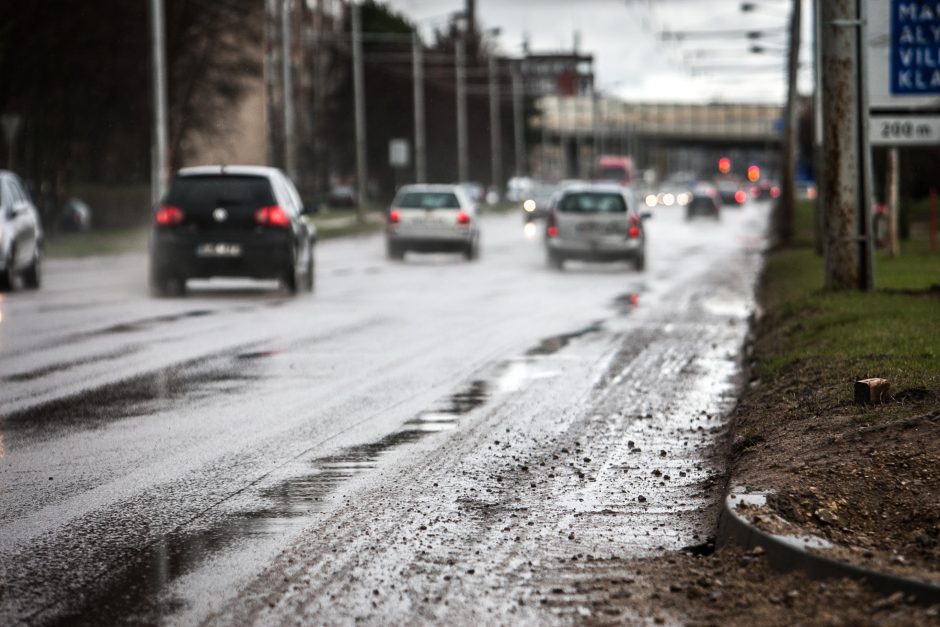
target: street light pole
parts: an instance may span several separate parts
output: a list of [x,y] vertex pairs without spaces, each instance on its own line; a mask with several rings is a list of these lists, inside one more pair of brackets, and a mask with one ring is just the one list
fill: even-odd
[[466,103],[466,92],[465,41],[463,33],[459,33],[455,43],[456,105],[457,127],[458,181],[464,182],[469,180],[468,133]]
[[427,182],[426,137],[425,116],[423,51],[419,33],[416,29],[413,35],[413,54],[412,58],[413,66],[413,85],[415,149],[415,181],[422,184]]
[[791,13],[788,61],[788,86],[786,112],[786,135],[784,143],[784,163],[781,200],[776,209],[776,231],[781,244],[787,244],[792,240],[794,228],[796,194],[795,193],[798,111],[797,79],[798,75],[801,26],[802,0],[793,0]]
[[352,32],[355,126],[358,201],[357,206],[357,219],[360,224],[365,223],[364,205],[366,201],[368,189],[367,182],[367,149],[364,84],[361,21],[360,5],[355,1],[351,6],[352,16]]
[[297,180],[296,153],[295,111],[293,88],[291,25],[291,19],[292,7],[291,0],[283,0],[282,9],[282,64],[283,108],[284,158],[285,168],[289,177],[293,180]]
[[165,56],[164,9],[163,0],[150,0],[152,39],[153,89],[153,136],[151,184],[151,201],[155,206],[166,192],[167,162],[167,106]]
[[871,183],[868,174],[868,160],[864,153],[868,150],[864,126],[867,122],[864,67],[861,57],[862,37],[862,14],[858,0],[826,0],[820,3],[823,74],[826,79],[823,85],[823,117],[825,121],[823,142],[825,206],[826,215],[825,282],[826,289],[853,289],[870,290],[874,282],[871,260],[869,205]]
[[[514,148],[517,176],[527,176],[527,156],[525,151],[523,97],[523,83],[520,69],[517,62],[512,65],[513,116],[514,120]],[[543,146],[545,133],[543,120]]]
[[498,64],[498,57],[492,52],[489,57],[490,106],[491,156],[491,188],[500,196],[502,172],[502,135],[500,109],[500,98]]

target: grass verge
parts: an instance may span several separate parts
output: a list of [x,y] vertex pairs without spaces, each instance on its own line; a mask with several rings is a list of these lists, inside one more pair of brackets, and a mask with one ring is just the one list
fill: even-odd
[[[47,235],[45,246],[45,253],[48,258],[82,257],[146,252],[150,228],[142,226],[125,228],[96,229],[79,233],[59,233]],[[367,221],[361,224],[356,221],[355,214],[347,212],[331,212],[316,216],[310,220],[316,226],[319,239],[324,240],[344,237],[370,234],[381,230],[383,224],[379,214],[367,214]]]
[[[794,247],[768,255],[759,297],[765,314],[756,326],[750,385],[743,394],[733,420],[732,483],[766,489],[778,495],[770,501],[776,514],[805,532],[825,537],[836,545],[835,555],[871,568],[940,581],[940,305],[940,254],[931,252],[925,239],[903,243],[901,256],[892,260],[879,251],[876,261],[876,289],[873,293],[823,291],[824,262],[811,249],[811,206],[803,204],[798,222],[803,228]],[[890,380],[891,396],[878,405],[856,405],[853,396],[854,380],[878,376]]]

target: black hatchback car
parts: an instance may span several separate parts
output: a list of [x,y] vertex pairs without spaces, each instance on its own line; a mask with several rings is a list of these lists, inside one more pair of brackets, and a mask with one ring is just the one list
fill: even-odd
[[186,280],[191,278],[242,277],[258,279],[278,279],[292,294],[303,288],[313,290],[315,228],[303,219],[304,208],[295,187],[286,175],[276,168],[249,166],[203,166],[179,170],[165,198],[154,213],[150,245],[151,263],[151,286],[156,294],[181,293],[186,289]]

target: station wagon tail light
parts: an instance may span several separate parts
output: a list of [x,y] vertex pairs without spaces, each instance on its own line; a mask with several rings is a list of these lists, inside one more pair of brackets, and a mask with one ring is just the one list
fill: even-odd
[[400,222],[401,216],[401,212],[397,209],[391,209],[388,215],[388,219],[390,223],[396,224]]
[[459,225],[466,226],[470,224],[471,220],[470,215],[465,212],[461,210],[457,215],[457,222]]
[[628,236],[631,238],[637,238],[641,235],[640,222],[639,218],[634,214],[630,214],[630,221],[631,225],[628,230]]
[[548,218],[546,233],[549,238],[553,238],[557,237],[558,233],[558,229],[556,221],[556,216],[554,208],[550,212]]
[[287,227],[290,223],[290,219],[286,212],[278,205],[259,208],[255,214],[255,219],[258,224],[276,227]]
[[184,218],[184,212],[177,207],[170,205],[162,205],[157,211],[154,218],[155,224],[159,226],[174,226],[180,224]]

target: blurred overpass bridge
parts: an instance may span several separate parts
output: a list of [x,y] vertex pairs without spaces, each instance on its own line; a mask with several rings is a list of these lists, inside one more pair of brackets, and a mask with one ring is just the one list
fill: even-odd
[[757,163],[770,172],[776,168],[783,135],[783,107],[778,105],[743,103],[629,103],[613,99],[587,96],[573,97],[548,96],[538,100],[539,113],[533,119],[533,125],[539,135],[531,153],[533,175],[545,178],[588,178],[598,155],[604,154],[630,154],[640,169],[654,169],[661,177],[676,171],[695,171],[707,176],[720,156],[729,156],[737,169],[744,169],[748,163]]

